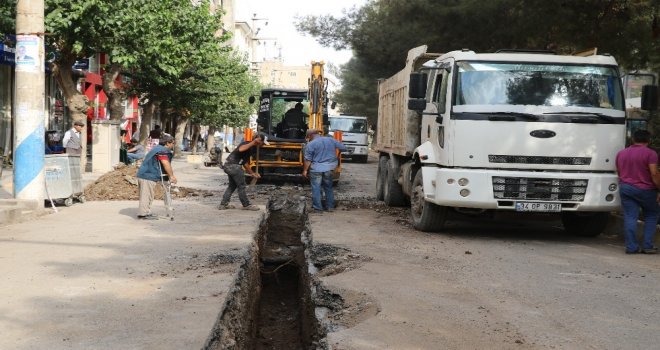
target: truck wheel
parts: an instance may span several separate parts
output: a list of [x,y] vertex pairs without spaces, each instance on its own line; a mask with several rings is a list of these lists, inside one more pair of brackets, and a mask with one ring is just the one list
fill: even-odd
[[359,157],[358,155],[356,161],[360,163],[367,163],[368,161],[368,155],[360,155]]
[[432,232],[441,231],[444,227],[447,216],[447,212],[448,208],[445,206],[441,206],[428,202],[424,199],[422,169],[418,170],[413,182],[411,200],[411,215],[413,223],[413,227],[418,230],[428,232]]
[[399,167],[395,160],[391,158],[387,160],[387,163],[384,169],[385,169],[384,180],[384,192],[383,192],[385,204],[391,207],[400,206],[404,206],[406,203],[404,194],[400,184],[398,182]]
[[385,173],[385,169],[387,165],[387,157],[382,155],[379,159],[379,163],[377,172],[376,187],[376,200],[384,200],[384,193]]
[[605,228],[608,222],[609,213],[605,212],[597,212],[593,213],[581,212],[564,212],[561,217],[564,228],[568,233],[579,236],[592,237],[598,236]]

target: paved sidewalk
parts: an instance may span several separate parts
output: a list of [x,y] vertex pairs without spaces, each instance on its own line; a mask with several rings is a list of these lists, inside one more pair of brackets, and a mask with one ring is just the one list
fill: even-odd
[[[221,309],[240,262],[253,242],[253,235],[264,213],[238,210],[217,211],[217,197],[200,200],[174,200],[176,221],[163,220],[145,221],[135,219],[137,201],[93,202],[58,208],[60,212],[44,215],[36,220],[0,227],[0,319],[0,349],[198,349],[202,347]],[[199,168],[176,159],[174,169],[181,186],[218,190],[224,190],[223,175],[218,168]],[[153,208],[156,213],[165,214],[162,201],[155,201]]]

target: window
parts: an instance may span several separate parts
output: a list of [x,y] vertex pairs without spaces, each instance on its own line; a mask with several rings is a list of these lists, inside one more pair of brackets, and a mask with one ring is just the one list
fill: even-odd
[[621,82],[615,67],[587,65],[575,65],[532,63],[527,62],[515,63],[481,62],[462,61],[457,63],[458,72],[455,105],[524,105],[547,106],[571,106],[623,110],[624,106]]
[[447,89],[449,78],[449,73],[447,70],[443,69],[437,80],[434,95],[434,100],[437,104],[438,108],[438,113],[446,113],[446,99]]

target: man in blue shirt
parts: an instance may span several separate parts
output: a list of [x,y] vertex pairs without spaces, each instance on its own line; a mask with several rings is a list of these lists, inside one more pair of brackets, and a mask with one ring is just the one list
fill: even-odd
[[172,152],[175,142],[173,137],[169,135],[164,135],[159,140],[159,144],[151,149],[144,158],[143,162],[137,173],[139,192],[139,200],[138,219],[157,219],[157,217],[151,214],[150,208],[154,198],[156,184],[162,181],[160,176],[167,175],[171,183],[175,184],[177,180],[173,173],[171,162],[173,156]]
[[306,131],[307,138],[310,142],[306,145],[304,153],[304,165],[302,175],[305,177],[309,177],[312,191],[313,209],[317,211],[324,210],[321,199],[321,190],[322,188],[326,199],[326,209],[330,211],[334,210],[333,179],[335,170],[338,164],[337,151],[346,151],[346,146],[333,138],[321,136],[318,130],[314,129],[310,129]]

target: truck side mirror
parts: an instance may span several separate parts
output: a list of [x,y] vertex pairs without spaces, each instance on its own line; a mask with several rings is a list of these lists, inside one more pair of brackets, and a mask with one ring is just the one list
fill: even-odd
[[428,79],[428,74],[424,73],[410,73],[409,90],[409,98],[414,99],[421,99],[425,98]]
[[250,96],[248,99],[248,102],[251,104],[253,104],[255,101],[256,100],[254,96]]
[[333,101],[330,106],[330,108],[334,110],[336,107],[336,103],[337,105],[336,101]]
[[642,87],[641,108],[642,110],[653,111],[657,110],[658,104],[658,85],[645,85]]
[[414,99],[412,98],[408,100],[408,108],[409,110],[422,111],[426,108],[426,103],[427,103],[425,99]]

